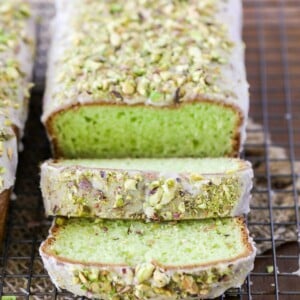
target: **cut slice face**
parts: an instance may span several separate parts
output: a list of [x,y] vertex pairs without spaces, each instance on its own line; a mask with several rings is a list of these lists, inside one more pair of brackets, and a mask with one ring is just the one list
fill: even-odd
[[139,221],[97,221],[85,219],[67,219],[59,218],[53,226],[49,237],[42,245],[40,251],[46,267],[52,279],[58,287],[65,288],[79,295],[85,295],[89,292],[91,296],[108,298],[106,293],[128,296],[144,294],[143,299],[162,296],[168,296],[172,299],[178,299],[183,296],[191,296],[216,297],[230,287],[236,287],[241,285],[247,273],[252,269],[255,252],[254,247],[243,220],[239,218],[211,219],[199,221],[184,221],[176,223],[146,223]]
[[94,217],[116,219],[142,219],[163,220],[200,219],[212,217],[221,217],[236,216],[248,213],[250,193],[252,186],[253,171],[249,162],[238,159],[221,158],[211,159],[175,158],[177,159],[128,159],[96,160],[51,160],[44,163],[41,168],[41,187],[47,215],[54,215],[80,217]]
[[235,108],[216,103],[204,102],[190,103],[176,107],[167,108],[146,106],[114,105],[98,104],[79,106],[74,109],[69,108],[56,113],[48,120],[47,125],[50,135],[53,139],[53,144],[56,155],[71,158],[81,157],[86,158],[142,157],[208,157],[235,156],[239,153],[240,142],[239,133],[242,120],[241,113]]

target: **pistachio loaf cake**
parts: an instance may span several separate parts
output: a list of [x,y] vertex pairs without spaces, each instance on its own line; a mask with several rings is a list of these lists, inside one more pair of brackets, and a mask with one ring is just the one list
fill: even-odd
[[45,124],[56,156],[62,156],[71,158],[140,157],[203,157],[236,156],[240,150],[245,138],[245,124],[248,112],[248,86],[245,75],[244,56],[244,46],[241,39],[241,0],[172,0],[147,0],[109,1],[85,0],[56,0],[57,15],[53,23],[52,46],[50,51],[47,87],[44,99],[44,110],[42,119]]
[[33,63],[34,41],[34,24],[31,15],[31,10],[28,2],[23,0],[11,0],[9,1],[0,1],[0,242],[3,236],[5,220],[9,201],[10,192],[14,183],[17,163],[17,139],[22,137],[25,121],[27,116],[29,92],[31,86],[30,81]]
[[249,202],[253,173],[250,163],[239,159],[225,158],[203,159],[190,158],[164,159],[138,159],[66,160],[49,160],[41,165],[41,188],[47,215],[55,215],[79,217],[93,217],[123,219],[175,220],[184,219],[198,219],[216,217],[236,216],[248,213],[249,209]]
[[40,254],[52,280],[58,288],[66,289],[77,295],[103,299],[168,299],[213,298],[219,296],[228,288],[241,286],[246,276],[252,269],[256,250],[242,218],[209,219],[200,221],[188,221],[161,223],[145,223],[138,221],[118,221],[79,219],[66,219],[58,218],[54,224],[47,239],[40,247]]

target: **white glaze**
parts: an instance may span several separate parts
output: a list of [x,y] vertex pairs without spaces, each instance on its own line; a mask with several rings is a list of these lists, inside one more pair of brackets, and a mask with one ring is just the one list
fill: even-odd
[[[41,166],[41,179],[40,183],[45,207],[46,215],[56,215],[52,208],[59,207],[60,215],[69,216],[76,216],[78,213],[78,205],[73,203],[72,199],[69,197],[70,187],[69,183],[78,182],[87,171],[91,175],[90,180],[92,184],[92,189],[87,193],[91,194],[95,190],[100,190],[104,192],[108,195],[112,195],[107,191],[112,189],[107,186],[99,176],[100,171],[108,172],[110,170],[106,168],[101,168],[101,166],[85,167],[80,165],[76,165],[76,160],[73,165],[66,166],[62,163],[56,163],[50,160],[45,162]],[[144,170],[114,170],[122,176],[126,171],[132,179],[135,175],[141,176],[143,183],[147,184],[147,182],[157,180],[161,178],[168,179],[179,179],[185,191],[196,197],[204,192],[202,186],[211,180],[214,181],[234,175],[239,179],[241,193],[239,199],[236,199],[236,205],[227,216],[238,216],[249,213],[250,193],[252,186],[253,171],[249,162],[240,160],[240,169],[228,174],[224,173],[214,174],[204,173],[198,174],[206,179],[200,181],[192,182],[188,179],[191,175],[187,173],[173,172],[159,172]],[[139,202],[135,201],[133,206],[129,205],[125,206],[126,211],[128,215],[138,213],[143,213],[151,218],[144,205],[149,197],[149,188],[144,189],[144,198],[138,197]],[[98,215],[98,210],[93,208],[92,202],[90,205],[92,214]],[[108,215],[111,208],[105,205]],[[68,178],[64,178],[65,174],[68,174]],[[109,202],[113,200],[108,196]]]
[[[26,43],[21,39],[18,42],[18,53],[11,53],[11,51],[0,52],[0,60],[15,59],[19,62],[21,71],[25,76],[19,79],[17,83],[17,99],[13,102],[19,106],[15,107],[10,106],[5,108],[1,108],[2,112],[6,114],[10,119],[14,125],[18,128],[18,134],[21,139],[23,137],[25,124],[28,114],[28,108],[29,100],[27,96],[24,91],[27,87],[32,79],[32,75],[34,60],[34,47]],[[24,34],[30,41],[34,43],[35,37],[35,22],[34,17],[31,17],[26,24],[24,30]]]
[[15,176],[18,158],[17,147],[17,142],[15,134],[13,130],[10,126],[5,125],[5,122],[9,119],[0,112],[0,131],[11,136],[9,139],[2,142],[2,155],[0,155],[0,167],[3,168],[3,174],[0,174],[0,180],[3,182],[0,185],[0,195],[4,191],[10,189],[13,185],[15,180]]
[[[17,98],[8,100],[13,100],[13,105],[5,106],[0,108],[0,130],[12,137],[7,140],[3,141],[3,153],[0,157],[0,167],[4,168],[4,173],[0,175],[2,182],[0,189],[0,192],[11,188],[15,181],[15,176],[18,159],[18,143],[16,135],[17,134],[20,141],[23,135],[25,123],[28,113],[28,95],[24,95],[31,79],[33,66],[34,54],[33,45],[25,42],[23,38],[20,38],[17,42],[17,51],[8,50],[0,52],[0,61],[15,60],[19,62],[20,71],[25,75],[16,80]],[[35,38],[35,24],[34,17],[30,17],[26,23],[20,35],[24,36],[33,43]],[[16,128],[16,133],[13,129],[13,124]]]

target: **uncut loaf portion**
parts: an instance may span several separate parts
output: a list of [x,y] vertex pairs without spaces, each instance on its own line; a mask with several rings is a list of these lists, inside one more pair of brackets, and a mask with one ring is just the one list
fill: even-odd
[[9,118],[10,122],[19,138],[23,136],[24,128],[28,113],[28,105],[30,93],[33,66],[35,47],[35,24],[33,16],[33,11],[29,1],[20,0],[0,1],[0,112]]
[[34,48],[34,22],[32,16],[31,8],[28,2],[23,0],[11,0],[9,1],[0,1],[0,243],[3,237],[4,228],[8,207],[10,194],[15,180],[15,176],[18,157],[17,148],[17,141],[22,137],[25,121],[27,117],[29,93],[31,86],[30,80],[32,71]]
[[40,248],[40,255],[51,278],[57,287],[71,291],[76,295],[85,296],[92,298],[107,299],[193,299],[214,298],[222,294],[228,288],[241,286],[247,275],[252,269],[256,250],[242,218],[209,219],[198,221],[188,221],[161,223],[144,223],[140,221],[102,220],[97,221],[86,219],[66,219],[58,218],[52,227],[49,236]]
[[108,1],[86,0],[56,0],[57,15],[53,23],[52,44],[49,58],[47,82],[42,119],[46,127],[56,157],[83,158],[154,157],[204,157],[237,156],[245,139],[245,125],[247,120],[249,100],[244,61],[244,46],[241,39],[242,9],[241,0],[191,0],[185,1],[149,0]]
[[65,160],[48,160],[41,165],[41,188],[47,215],[54,215],[78,217],[93,217],[123,219],[176,220],[183,219],[198,219],[218,217],[238,216],[249,212],[249,203],[253,172],[250,163],[244,160],[229,158],[200,159],[192,158],[180,158],[172,159],[131,159]]

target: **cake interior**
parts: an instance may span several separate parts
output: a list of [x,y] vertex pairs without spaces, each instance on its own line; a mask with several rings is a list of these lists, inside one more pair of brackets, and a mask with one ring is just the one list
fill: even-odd
[[78,157],[85,158],[160,157],[206,157],[235,156],[237,149],[236,138],[240,116],[238,112],[230,107],[215,103],[195,102],[173,108],[169,108],[145,106],[115,105],[86,105],[60,111],[48,120],[48,126],[50,136],[54,137],[56,155],[72,158]]
[[95,221],[87,219],[64,219],[60,218],[55,221],[60,224],[59,229],[55,234],[55,239],[50,245],[50,252],[62,258],[90,263],[119,264],[123,264],[134,265],[145,262],[157,261],[163,264],[178,266],[183,265],[211,263],[220,260],[229,260],[234,258],[247,252],[247,246],[243,240],[243,231],[244,227],[241,220],[236,218],[219,219],[217,220],[209,219],[201,221],[184,221],[177,223],[145,223],[138,221],[116,221],[102,220]]
[[231,173],[242,169],[242,160],[230,158],[215,158],[211,159],[207,158],[165,158],[167,159],[160,158],[156,159],[138,158],[132,159],[127,158],[123,159],[88,159],[60,160],[55,163],[51,162],[51,164],[57,165],[58,167],[63,166],[67,167],[72,166],[79,166],[87,168],[115,169],[128,170],[141,170],[146,171],[167,172],[186,173],[184,172],[207,174],[214,174],[230,172]]

